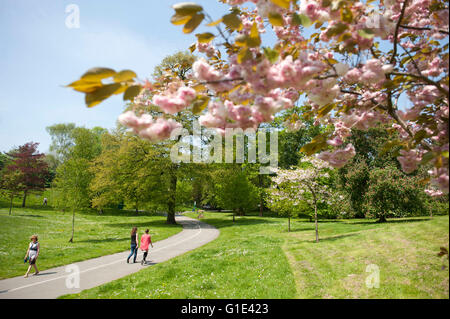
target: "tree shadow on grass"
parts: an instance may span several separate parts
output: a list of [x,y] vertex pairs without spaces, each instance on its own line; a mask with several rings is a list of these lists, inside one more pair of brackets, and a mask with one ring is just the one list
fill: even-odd
[[236,216],[235,222],[233,223],[232,219],[232,215],[229,215],[229,220],[220,219],[214,218],[203,218],[199,220],[201,221],[210,224],[218,229],[227,227],[240,226],[254,225],[263,224],[268,224],[279,223],[276,221],[271,221],[266,219],[258,218],[245,218],[245,216]]
[[31,215],[25,214],[27,215],[23,214],[12,214],[11,216],[15,215],[13,216],[25,217],[31,217],[40,218],[45,217],[40,215],[36,215],[30,214]]
[[167,224],[165,220],[154,220],[156,221],[141,222],[137,222],[117,223],[109,223],[104,225],[107,226],[117,228],[129,228],[131,232],[131,227],[138,227],[138,229],[147,227],[149,228],[154,227],[169,226],[177,226],[181,224],[174,225],[172,224]]
[[349,222],[346,224],[353,225],[351,224],[358,225],[385,225],[397,223],[409,223],[418,222],[431,221],[432,219],[428,217],[421,217],[421,218],[401,219],[389,219],[388,218],[386,222],[378,222],[378,220],[371,220],[355,222]]
[[80,243],[95,243],[112,242],[125,241],[130,240],[130,237],[125,237],[123,238],[112,238],[94,239],[78,240],[75,242]]
[[313,227],[309,227],[311,228],[300,228],[296,229],[291,228],[291,232],[290,230],[291,233],[294,232],[311,231],[313,231],[316,229]]

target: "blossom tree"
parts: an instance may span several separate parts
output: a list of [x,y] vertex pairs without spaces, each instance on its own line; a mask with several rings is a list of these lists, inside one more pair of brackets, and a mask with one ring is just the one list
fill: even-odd
[[[355,154],[354,146],[345,142],[355,128],[362,130],[377,126],[380,122],[389,124],[392,131],[397,131],[400,137],[390,139],[388,146],[402,146],[397,158],[406,173],[415,171],[420,164],[431,163],[433,167],[428,179],[444,193],[448,193],[449,184],[448,165],[449,143],[448,133],[449,53],[449,0],[367,0],[363,1],[337,0],[219,0],[230,6],[230,12],[215,20],[199,5],[189,2],[175,5],[171,23],[182,26],[183,33],[191,33],[204,22],[211,32],[196,33],[197,42],[189,48],[204,55],[193,64],[192,76],[181,82],[177,81],[170,85],[160,86],[156,83],[138,83],[135,72],[124,70],[119,72],[105,68],[93,68],[69,86],[86,94],[86,104],[91,107],[114,94],[124,93],[124,99],[132,100],[144,87],[152,89],[154,93],[148,103],[159,107],[166,114],[172,114],[191,107],[195,113],[201,114],[200,121],[203,126],[217,129],[222,134],[226,128],[257,128],[261,123],[273,121],[275,113],[294,107],[295,103],[305,104],[304,117],[334,127],[334,131],[318,135],[301,150],[308,155],[320,152],[319,157],[335,168],[343,167]],[[162,116],[155,120],[144,114],[137,118],[127,114],[128,125],[144,138],[152,140],[165,138],[180,125]],[[275,40],[263,44],[261,37],[262,33],[271,33]],[[112,82],[102,83],[105,78],[112,78]],[[302,126],[295,120],[293,128]]]
[[288,229],[290,232],[290,219],[294,210],[300,206],[301,202],[307,202],[313,208],[314,212],[316,242],[319,242],[317,207],[318,203],[325,202],[329,194],[328,186],[325,180],[329,178],[328,172],[330,168],[328,163],[315,157],[306,157],[301,160],[301,166],[291,169],[286,170],[282,169],[278,170],[276,176],[272,178],[273,186],[269,194],[268,206],[272,209],[276,210],[282,214],[287,215],[289,224]]

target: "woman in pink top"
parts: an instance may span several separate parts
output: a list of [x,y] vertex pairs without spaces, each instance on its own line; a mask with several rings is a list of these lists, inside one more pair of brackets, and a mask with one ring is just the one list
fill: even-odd
[[149,233],[149,229],[146,229],[144,234],[142,235],[140,245],[140,249],[144,252],[143,257],[143,261],[142,259],[141,264],[142,266],[145,262],[146,264],[146,258],[148,254],[149,244],[153,247],[152,241],[151,240],[151,236],[147,233]]

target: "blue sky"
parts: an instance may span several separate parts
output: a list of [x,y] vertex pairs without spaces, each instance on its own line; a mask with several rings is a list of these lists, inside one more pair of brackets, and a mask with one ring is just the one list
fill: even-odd
[[[45,0],[0,0],[0,7],[0,112],[0,151],[6,151],[30,141],[40,142],[40,152],[47,152],[51,141],[44,127],[57,123],[73,122],[80,126],[113,128],[117,118],[125,106],[120,96],[115,96],[91,109],[86,108],[84,104],[84,95],[62,86],[79,78],[87,69],[97,66],[104,66],[119,70],[127,68],[136,71],[140,78],[149,77],[155,67],[165,56],[187,48],[196,40],[194,34],[184,35],[180,26],[173,26],[169,21],[173,12],[172,5],[183,0],[168,1],[142,0],[125,1],[119,0],[75,0],[67,1]],[[65,23],[67,16],[66,5],[77,4],[80,14],[80,28],[67,28]],[[213,0],[198,0],[200,4],[215,18],[226,12],[227,7]]]

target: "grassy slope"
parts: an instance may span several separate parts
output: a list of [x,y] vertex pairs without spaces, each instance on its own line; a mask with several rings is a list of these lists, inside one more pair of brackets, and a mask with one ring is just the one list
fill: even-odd
[[23,262],[29,240],[29,235],[38,234],[41,247],[41,252],[38,262],[38,268],[42,270],[78,261],[123,251],[129,249],[129,237],[132,226],[137,226],[141,234],[148,227],[154,241],[161,240],[173,235],[182,230],[181,226],[165,225],[165,216],[153,216],[141,213],[137,216],[134,212],[121,211],[102,215],[98,215],[94,213],[76,213],[74,243],[68,243],[71,234],[72,220],[72,214],[68,212],[64,213],[53,211],[50,207],[46,209],[40,208],[14,208],[12,215],[8,216],[8,208],[0,208],[0,278],[6,278],[25,274],[26,266]]
[[287,259],[282,250],[284,239],[278,234],[284,225],[280,219],[260,218],[236,218],[240,221],[233,225],[229,214],[221,214],[205,213],[204,221],[220,229],[220,236],[215,240],[193,251],[112,282],[74,295],[64,296],[68,298],[293,298],[296,292],[294,278]]
[[[238,217],[236,225],[232,225],[230,214],[205,213],[204,221],[218,227],[221,233],[218,239],[194,251],[112,282],[65,298],[296,298],[448,298],[448,270],[441,270],[443,260],[435,256],[441,246],[448,246],[449,223],[448,216],[436,217],[432,220],[422,218],[395,220],[385,224],[378,224],[368,220],[326,221],[319,223],[321,240],[319,244],[314,243],[313,223],[303,220],[295,220],[291,225],[293,232],[287,233],[287,219],[280,218]],[[365,282],[367,275],[366,268],[367,264],[376,264],[380,270],[380,288],[367,289]]]

